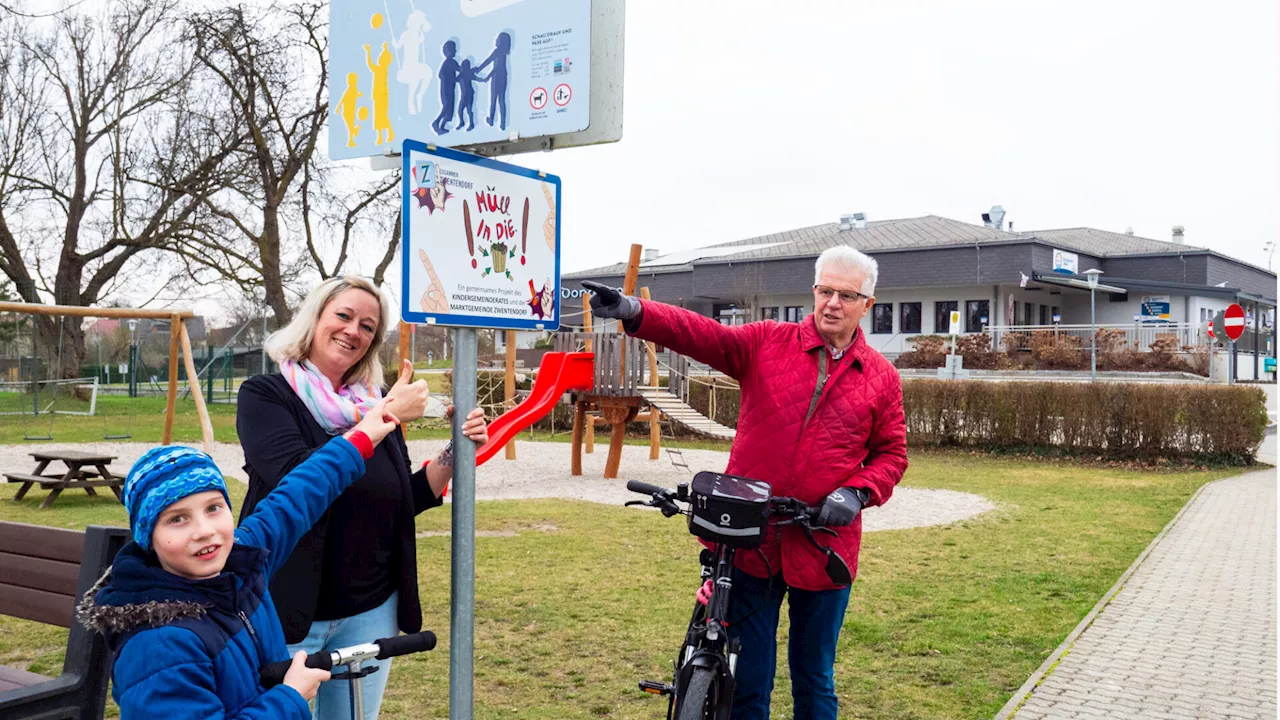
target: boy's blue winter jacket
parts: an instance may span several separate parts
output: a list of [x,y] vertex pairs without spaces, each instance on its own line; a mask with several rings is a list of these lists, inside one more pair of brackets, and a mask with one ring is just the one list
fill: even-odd
[[311,719],[310,709],[299,693],[283,684],[265,691],[258,679],[262,664],[289,659],[280,623],[267,588],[269,579],[300,539],[346,487],[364,474],[366,466],[356,447],[340,436],[326,444],[285,477],[240,525],[223,573],[208,580],[188,580],[161,569],[154,554],[130,542],[118,554],[100,590],[87,593],[78,614],[86,626],[103,632],[114,658],[112,691],[124,720],[135,718],[166,718]]

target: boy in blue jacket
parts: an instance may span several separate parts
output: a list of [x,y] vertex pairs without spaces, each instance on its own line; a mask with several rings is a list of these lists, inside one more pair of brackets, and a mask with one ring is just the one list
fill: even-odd
[[282,684],[266,691],[259,682],[259,667],[288,658],[283,631],[267,588],[271,577],[293,548],[343,490],[362,475],[376,445],[399,424],[383,398],[353,429],[327,443],[286,476],[236,529],[222,474],[207,454],[187,447],[167,446],[148,450],[131,468],[122,491],[134,540],[120,550],[110,571],[86,595],[77,611],[83,625],[104,633],[113,658],[112,691],[123,718],[166,718],[311,719],[308,703],[331,673],[305,667],[305,653],[296,653]]

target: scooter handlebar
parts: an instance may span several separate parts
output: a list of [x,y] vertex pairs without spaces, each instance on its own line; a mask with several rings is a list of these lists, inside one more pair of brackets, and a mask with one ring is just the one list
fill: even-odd
[[[267,664],[260,668],[260,680],[263,687],[269,689],[282,683],[292,663],[291,659]],[[328,670],[332,670],[332,654],[328,652],[317,652],[307,656],[305,664],[309,668]]]
[[[429,631],[421,632],[376,640],[372,645],[377,647],[377,652],[372,659],[382,659],[432,650],[436,645],[437,639],[434,633]],[[334,651],[309,654],[305,663],[307,667],[328,670],[332,670],[335,664],[340,665],[344,664],[343,657],[352,662],[354,656],[370,659],[368,653],[372,648],[366,645],[339,649]],[[293,661],[287,660],[267,664],[260,668],[260,679],[264,688],[270,688],[282,683]]]
[[380,650],[375,659],[380,659],[433,650],[438,640],[432,631],[423,631],[415,633],[388,638],[375,641]]

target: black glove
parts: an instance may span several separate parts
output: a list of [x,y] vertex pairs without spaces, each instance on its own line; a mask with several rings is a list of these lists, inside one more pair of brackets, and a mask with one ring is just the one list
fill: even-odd
[[829,494],[822,505],[815,525],[826,527],[837,527],[851,525],[853,521],[869,499],[869,492],[865,489],[842,487]]
[[617,319],[625,322],[638,319],[643,311],[640,301],[632,296],[622,294],[615,289],[593,281],[583,281],[582,286],[592,292],[590,302],[593,314],[598,317]]

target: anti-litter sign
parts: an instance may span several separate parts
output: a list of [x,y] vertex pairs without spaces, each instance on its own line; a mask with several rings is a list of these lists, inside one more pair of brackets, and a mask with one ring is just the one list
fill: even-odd
[[402,222],[402,317],[406,322],[468,327],[534,330],[558,330],[560,313],[559,211],[561,183],[559,177],[477,156],[406,139],[403,149]]

